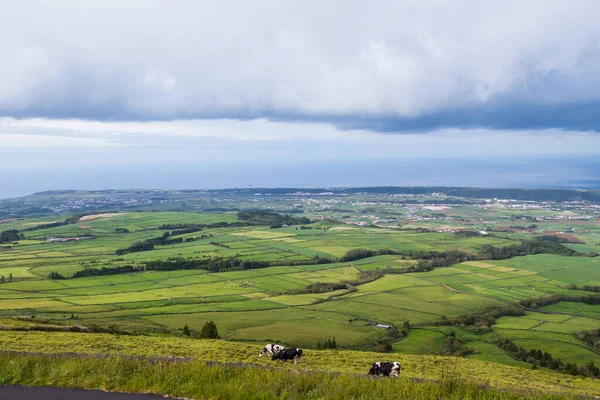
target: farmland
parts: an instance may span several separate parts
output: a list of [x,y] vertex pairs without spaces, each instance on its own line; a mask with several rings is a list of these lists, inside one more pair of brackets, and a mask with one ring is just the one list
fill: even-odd
[[[531,367],[531,363],[516,358],[496,345],[500,336],[527,350],[541,350],[581,368],[591,362],[600,363],[598,350],[575,337],[577,332],[600,329],[600,306],[568,300],[522,311],[520,315],[501,315],[483,327],[452,321],[489,309],[498,309],[524,300],[562,296],[596,295],[581,288],[600,286],[600,258],[593,255],[600,244],[598,210],[588,203],[506,209],[503,201],[437,206],[429,196],[420,204],[393,202],[387,197],[354,195],[343,198],[262,199],[257,203],[281,214],[302,206],[299,215],[311,221],[290,218],[291,223],[258,222],[239,215],[237,209],[257,209],[255,197],[228,197],[219,202],[219,211],[168,211],[133,209],[105,212],[7,218],[0,225],[0,231],[15,230],[22,236],[0,246],[0,342],[2,350],[57,352],[56,339],[71,335],[72,352],[150,355],[148,348],[116,347],[114,340],[104,346],[104,335],[27,330],[67,331],[73,328],[140,335],[141,340],[182,340],[192,344],[194,339],[181,338],[186,324],[195,336],[207,321],[215,321],[222,339],[258,346],[264,342],[277,342],[314,350],[326,337],[335,337],[339,349],[369,351],[375,344],[390,340],[387,329],[376,328],[376,324],[401,328],[408,320],[411,331],[392,338],[390,350],[407,363],[407,376],[418,378],[432,374],[431,370],[416,372],[410,357],[439,356],[446,353],[449,336],[457,339],[466,350],[462,355],[465,362],[489,361],[512,367]],[[503,259],[482,259],[479,255],[490,249],[514,248],[524,241],[533,241],[547,233],[566,232],[577,241],[560,243],[560,253],[544,250],[537,254],[508,256]],[[422,269],[428,259],[454,251],[461,252],[463,259],[451,264]],[[341,261],[351,249],[371,251],[365,258]],[[360,373],[364,363],[343,366],[338,372]],[[135,243],[152,243],[146,251],[130,251]],[[175,347],[166,345],[159,355],[179,355]],[[332,369],[311,361],[306,368],[317,370]],[[215,355],[204,349],[198,359],[208,360]],[[15,339],[27,335],[32,340],[28,346]],[[74,338],[89,338],[88,349]],[[249,354],[236,361],[253,362]]]

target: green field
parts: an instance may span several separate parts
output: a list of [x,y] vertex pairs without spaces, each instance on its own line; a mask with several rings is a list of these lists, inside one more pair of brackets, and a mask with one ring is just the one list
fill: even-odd
[[[87,217],[73,224],[38,230],[27,230],[37,224],[64,220],[64,216],[14,219],[0,225],[0,229],[23,229],[24,239],[0,247],[0,342],[2,350],[32,350],[17,343],[16,335],[31,335],[41,352],[55,352],[55,338],[68,337],[72,351],[152,355],[149,346],[133,345],[131,341],[163,340],[160,355],[187,355],[191,349],[180,350],[180,343],[203,343],[189,340],[166,346],[169,340],[180,340],[185,325],[197,333],[208,320],[215,322],[223,339],[257,346],[264,342],[278,342],[311,350],[328,337],[335,337],[339,349],[368,351],[388,333],[374,324],[401,326],[408,320],[412,327],[407,337],[393,341],[392,352],[406,362],[406,377],[430,376],[436,369],[408,356],[440,356],[450,330],[473,351],[460,362],[490,361],[510,367],[531,367],[506,353],[493,343],[496,334],[526,349],[541,349],[566,361],[582,365],[592,362],[600,364],[600,352],[575,337],[574,333],[600,328],[600,306],[565,301],[519,315],[498,318],[489,331],[477,335],[464,326],[440,326],[440,321],[522,300],[562,294],[580,295],[584,292],[569,285],[600,285],[600,257],[566,256],[538,254],[506,259],[467,261],[422,273],[410,270],[420,262],[406,253],[379,255],[350,262],[338,261],[348,250],[362,248],[376,251],[384,248],[399,252],[440,252],[459,249],[475,257],[487,244],[501,249],[531,238],[536,232],[503,230],[493,234],[467,236],[447,231],[454,227],[474,229],[506,228],[523,222],[514,222],[515,215],[542,218],[563,214],[556,212],[486,210],[462,205],[447,209],[445,221],[428,219],[432,211],[403,208],[416,219],[410,220],[388,204],[373,207],[379,217],[395,217],[399,223],[358,226],[328,218],[316,220],[312,217],[327,215],[315,209],[309,215],[315,222],[301,226],[224,226],[215,224],[240,223],[235,212],[126,212]],[[203,269],[137,272],[69,279],[76,271],[127,266],[142,267],[147,261],[177,259],[202,260],[219,258],[270,262],[272,267],[212,273]],[[204,229],[170,237],[190,240],[175,244],[155,245],[153,250],[116,255],[116,251],[174,229],[158,229],[163,224],[205,224]],[[9,332],[13,329],[67,329],[72,326],[96,326],[143,335],[112,340],[90,334]],[[593,251],[597,243],[597,221],[590,224],[571,223],[575,234],[587,244],[568,244],[579,251]],[[364,373],[364,363],[356,358],[337,369],[307,362],[308,369]],[[571,229],[565,221],[538,222],[538,233]],[[353,222],[368,220],[357,205],[348,206],[348,213],[355,216]],[[223,359],[205,348],[197,356],[202,360]],[[52,242],[47,239],[94,236],[92,239]],[[49,273],[57,272],[68,279],[49,280]],[[316,285],[333,285],[325,291],[313,291]],[[567,376],[557,375],[555,379],[566,385]],[[256,362],[249,354],[238,362]],[[422,230],[397,228],[400,223]],[[324,258],[331,262],[315,263]],[[88,346],[79,341],[91,340]]]

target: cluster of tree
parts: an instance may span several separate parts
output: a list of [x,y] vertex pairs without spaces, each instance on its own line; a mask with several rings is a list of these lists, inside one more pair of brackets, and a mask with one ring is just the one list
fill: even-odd
[[188,237],[184,238],[172,238],[164,241],[159,244],[165,245],[181,243],[186,243],[204,239],[214,236],[211,234],[203,234],[199,236]]
[[352,286],[357,286],[377,280],[384,276],[389,269],[384,270],[378,269],[377,270],[365,271],[359,271],[360,275],[355,279],[344,282]]
[[600,329],[596,330],[584,331],[576,333],[576,337],[580,340],[583,341],[596,348],[596,349],[600,349]]
[[319,255],[315,253],[315,254],[313,257],[311,264],[327,264],[336,262],[336,260],[325,257],[319,256]]
[[171,233],[173,235],[180,235],[185,234],[198,232],[203,230],[205,228],[195,225],[197,226],[192,226],[185,228],[173,230]]
[[275,265],[268,261],[250,260],[241,260],[237,257],[227,258],[216,257],[212,258],[193,259],[178,257],[165,260],[154,260],[145,262],[143,267],[147,270],[160,270],[165,271],[180,270],[203,269],[212,272],[222,272],[238,270],[259,269]]
[[132,245],[127,248],[122,249],[118,249],[115,254],[118,255],[123,255],[128,253],[145,251],[149,251],[154,249],[154,245],[151,240],[147,240],[145,241],[137,242],[132,244]]
[[298,294],[319,293],[325,293],[334,291],[339,290],[347,289],[349,287],[344,283],[330,283],[316,282],[311,284],[303,289],[299,289],[292,292],[292,294]]
[[60,221],[43,224],[35,225],[24,229],[21,231],[33,231],[46,229],[58,227],[77,223],[83,215],[74,215],[67,218],[63,221]]
[[226,248],[230,248],[230,246],[224,243],[219,242],[211,241],[209,244],[220,247]]
[[555,294],[550,296],[541,298],[527,299],[522,300],[518,303],[522,306],[526,308],[536,309],[539,307],[550,305],[565,301],[566,302],[579,302],[592,305],[596,305],[600,304],[600,295],[597,294],[593,295],[585,295],[577,296],[566,294]]
[[0,243],[9,243],[14,242],[20,240],[24,238],[23,234],[21,233],[17,230],[8,230],[0,232]]
[[532,349],[528,351],[522,347],[516,345],[508,339],[499,337],[496,340],[497,346],[504,350],[514,358],[528,363],[535,367],[543,367],[563,372],[574,376],[579,375],[597,378],[600,376],[600,370],[592,361],[584,366],[580,367],[573,363],[568,363],[564,364],[560,358],[555,358],[549,353],[543,352],[539,349]]
[[544,241],[558,243],[572,243],[572,241],[565,238],[552,235],[537,235],[533,238],[537,241]]
[[386,334],[384,337],[376,339],[372,345],[371,350],[375,352],[386,353],[392,352],[393,348],[392,343],[402,339],[408,336],[410,331],[411,326],[409,321],[405,321],[400,331],[395,325],[391,325],[389,329],[388,328]]
[[454,330],[451,330],[445,338],[443,343],[442,354],[444,356],[451,356],[462,357],[471,354],[475,353],[474,349],[464,345],[464,342],[457,338]]
[[49,279],[52,280],[62,280],[66,278],[58,272],[56,271],[51,271],[48,276]]
[[328,349],[333,349],[337,348],[337,344],[335,338],[336,337],[327,337],[323,342],[319,341],[317,341],[316,348],[317,350]]
[[419,260],[417,264],[409,267],[408,269],[415,272],[422,272],[431,271],[432,269],[445,267],[466,261],[479,259],[475,255],[458,250],[450,250],[443,252],[426,252],[421,254],[423,259]]
[[536,229],[537,227],[537,225],[535,224],[531,224],[527,226],[517,225],[509,226],[509,228],[523,230],[527,230]]
[[379,270],[365,271],[361,271],[360,275],[355,279],[338,283],[322,282],[315,282],[304,288],[292,291],[291,294],[325,293],[340,290],[356,291],[355,287],[366,283],[374,281],[384,276],[387,270]]
[[248,226],[248,224],[244,222],[229,222],[224,221],[208,224],[163,224],[158,227],[159,230],[173,230],[171,234],[176,235],[198,232],[205,229],[218,228],[239,227]]
[[339,260],[341,262],[346,262],[360,260],[360,259],[372,257],[378,255],[378,251],[362,248],[355,248],[357,249],[352,249],[346,252]]
[[[77,271],[73,274],[72,278],[77,278],[93,276],[100,276],[116,274],[137,272],[145,270],[144,268],[131,265],[123,265],[125,266],[107,267],[103,267],[99,269],[95,268],[90,268]],[[56,272],[51,272],[49,279],[65,279],[64,277]]]
[[[0,278],[0,283],[5,283],[7,279],[6,278],[3,274]],[[13,275],[14,274],[10,273],[8,278],[8,282],[12,282],[13,280]]]
[[191,233],[199,231],[203,229],[204,229],[205,225],[199,224],[183,224],[178,223],[174,224],[164,224],[159,226],[158,229],[161,230],[183,230],[187,231],[181,233]]
[[480,259],[495,260],[507,259],[514,257],[545,253],[566,256],[571,256],[577,254],[577,252],[559,243],[540,241],[523,241],[521,243],[498,248],[491,245],[482,245],[479,255]]
[[120,233],[129,233],[130,231],[128,229],[124,228],[118,228],[120,227],[116,228],[115,227],[115,232]]
[[260,210],[255,211],[241,211],[237,213],[238,219],[252,225],[267,225],[271,226],[295,225],[309,224],[312,222],[306,217],[293,217],[287,214],[280,214],[275,212]]
[[473,331],[477,333],[485,333],[491,331],[491,326],[495,324],[497,318],[504,316],[522,316],[526,314],[523,309],[517,305],[513,304],[504,304],[496,306],[489,306],[470,314],[461,315],[453,318],[442,317],[438,324],[443,325],[456,325],[461,327],[464,329]]
[[199,239],[198,237],[178,238],[172,238],[172,232],[165,232],[159,237],[153,238],[138,242],[133,244],[127,248],[117,250],[115,255],[123,255],[129,253],[136,252],[153,250],[155,245],[165,245],[176,244],[185,242],[189,242],[203,239],[209,237],[209,235],[202,235]]
[[571,290],[581,290],[591,292],[596,292],[596,293],[600,292],[600,286],[586,285],[582,286],[578,286],[574,284],[573,284],[566,286]]
[[[409,251],[400,251],[387,248],[383,248],[375,250],[368,249],[364,248],[356,248],[348,251],[338,260],[341,262],[348,262],[376,256],[381,255],[401,255],[406,256],[412,258],[422,254],[421,252]],[[426,255],[423,255],[423,258],[426,258]]]

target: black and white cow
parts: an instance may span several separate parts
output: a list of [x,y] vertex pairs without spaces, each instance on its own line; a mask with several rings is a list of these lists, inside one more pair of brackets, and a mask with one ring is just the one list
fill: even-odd
[[369,375],[382,376],[387,376],[387,377],[391,376],[400,377],[401,366],[399,362],[377,362],[371,365],[369,372]]
[[285,347],[281,345],[275,344],[266,344],[259,354],[259,357],[262,357],[263,354],[269,354],[271,355],[276,354],[280,352],[285,349]]
[[290,349],[285,349],[278,353],[272,355],[272,360],[278,360],[278,359],[284,362],[288,360],[294,360],[294,364],[296,364],[296,362],[301,362],[302,360],[302,355],[303,351],[301,349],[295,348],[288,348]]

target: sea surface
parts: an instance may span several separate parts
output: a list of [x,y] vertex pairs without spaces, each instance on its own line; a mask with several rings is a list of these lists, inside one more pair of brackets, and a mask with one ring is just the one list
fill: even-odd
[[46,190],[71,189],[130,189],[135,188],[158,189],[187,189],[247,187],[340,187],[363,186],[431,186],[435,185],[454,186],[532,188],[562,188],[588,190],[600,190],[600,160],[594,157],[568,158],[551,158],[455,159],[386,160],[273,164],[267,162],[250,164],[220,163],[187,163],[112,165],[89,167],[5,170],[0,171],[0,198],[16,197]]

